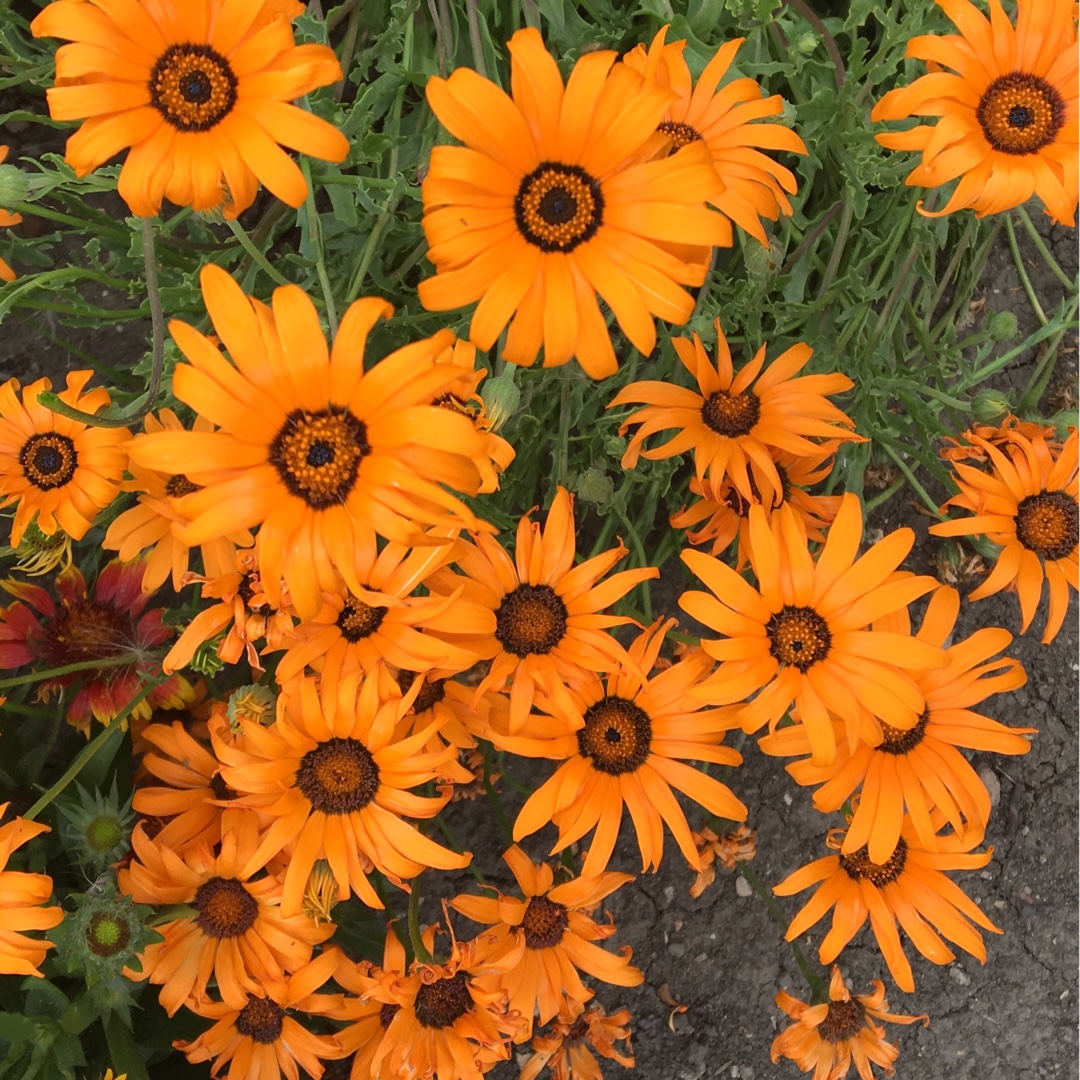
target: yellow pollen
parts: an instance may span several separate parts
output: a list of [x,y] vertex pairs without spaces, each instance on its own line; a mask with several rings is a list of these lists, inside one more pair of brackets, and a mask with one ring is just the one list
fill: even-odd
[[344,502],[355,486],[361,461],[372,450],[366,440],[366,427],[348,409],[332,408],[313,413],[297,410],[291,413],[271,444],[269,458],[290,493],[302,499],[313,509],[322,510]]
[[1066,558],[1073,553],[1080,538],[1080,517],[1076,498],[1063,491],[1052,491],[1030,496],[1019,503],[1015,517],[1017,538],[1025,547],[1046,559],[1054,560]]
[[203,132],[215,127],[233,110],[237,99],[237,80],[226,58],[207,45],[184,44],[169,46],[153,66],[150,79],[151,103],[171,126],[183,132]]
[[684,123],[672,121],[664,121],[658,125],[657,130],[668,137],[671,141],[670,153],[674,153],[683,147],[702,138],[699,132],[692,126]]
[[592,237],[602,222],[604,202],[599,182],[578,166],[544,163],[523,179],[514,203],[515,219],[522,237],[545,252],[559,251],[568,252]]
[[1054,86],[1041,77],[1021,72],[1013,72],[993,80],[983,94],[976,111],[976,116],[987,141],[995,151],[1012,155],[1026,155],[1035,153],[1055,140],[1065,121],[1065,104],[1060,94]]
[[828,624],[813,608],[785,606],[782,610],[772,616],[766,626],[766,633],[770,641],[770,652],[781,664],[794,666],[804,673],[812,666],[828,657],[833,642]]
[[760,419],[760,403],[758,397],[751,391],[736,395],[721,390],[713,392],[704,402],[701,408],[702,420],[708,427],[719,435],[734,438],[749,434]]
[[49,491],[66,485],[73,477],[78,464],[78,455],[72,439],[65,435],[52,432],[31,434],[19,452],[19,461],[26,479],[40,490]]

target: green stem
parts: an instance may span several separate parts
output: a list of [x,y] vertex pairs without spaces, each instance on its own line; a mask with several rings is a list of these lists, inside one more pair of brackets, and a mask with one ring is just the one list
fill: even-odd
[[1036,408],[1044,387],[1050,376],[1050,370],[1057,360],[1059,344],[1067,329],[1072,325],[1080,301],[1074,293],[1066,323],[1047,342],[1030,376],[1017,405],[1017,412],[1022,415]]
[[842,202],[842,215],[828,264],[818,292],[818,301],[822,300],[835,278],[846,243],[853,216],[853,202],[849,190],[845,189]]
[[1005,222],[1008,241],[1015,265],[1023,287],[1037,318],[1042,325],[1046,325],[1049,321],[1039,302],[1032,283],[1024,266],[1018,245],[1011,213],[1006,213]]
[[487,77],[486,64],[483,55],[477,8],[477,0],[467,0],[467,15],[471,49],[474,63],[475,70],[483,77]]
[[435,30],[437,61],[440,77],[446,78],[448,67],[446,35],[436,0],[427,0],[428,7]]
[[1075,279],[1071,279],[1062,269],[1039,234],[1024,207],[1022,205],[1016,208],[1019,217],[1033,243],[1045,261],[1047,266],[1069,292],[1076,293],[1079,285]]
[[491,767],[492,745],[484,743],[484,765],[482,783],[489,802],[493,808],[498,824],[508,843],[513,843],[513,832],[491,780]]
[[[764,903],[771,917],[783,928],[786,934],[789,923],[781,908],[748,863],[740,863],[739,871]],[[792,941],[791,944],[796,961],[812,990],[825,1001],[829,1000],[827,984],[815,970],[806,958],[797,942]]]
[[882,492],[865,502],[864,509],[864,519],[869,517],[872,511],[889,500],[903,485],[905,481],[901,479],[891,484]]
[[325,304],[330,338],[336,337],[338,324],[336,306],[327,270],[325,258],[321,222],[315,206],[315,191],[311,176],[309,163],[305,157],[300,164],[307,184],[308,192],[305,205],[309,235],[316,255],[316,270]]
[[887,441],[881,440],[879,444],[892,459],[904,474],[908,482],[919,495],[925,504],[932,512],[934,517],[943,520],[943,516],[940,512],[938,506],[932,499],[906,463]]
[[[404,191],[395,185],[384,207],[380,212],[363,251],[356,271],[350,284],[346,299],[350,303],[358,297],[363,286],[366,276],[382,235]],[[398,153],[396,145],[391,152],[391,168],[396,170]]]
[[86,671],[131,664],[131,656],[126,654],[93,661],[76,663],[40,671],[29,672],[27,675],[0,680],[0,690],[5,690],[10,688]]
[[251,260],[278,285],[286,285],[291,283],[273,267],[262,252],[255,245],[242,225],[236,220],[227,220],[226,223],[233,234]]
[[407,920],[409,935],[415,958],[422,963],[428,963],[432,962],[432,956],[424,944],[419,922],[419,900],[418,877],[411,882],[411,888],[407,914]]
[[167,676],[162,675],[148,682],[139,692],[83,749],[76,757],[60,779],[37,800],[23,816],[24,820],[32,820],[57,797],[61,794],[105,744],[112,733],[124,724],[132,712]]
[[[18,202],[10,206],[11,210],[27,215],[34,216],[64,224],[72,225],[80,229],[85,229],[89,226],[95,230],[101,227],[96,224],[85,219],[51,210],[36,203]],[[119,240],[127,240],[127,233],[122,229],[118,228],[114,230],[102,230],[110,232],[113,237]]]
[[556,465],[556,479],[559,486],[566,487],[568,480],[569,437],[570,421],[570,385],[568,371],[568,367],[564,366],[560,370],[561,383],[561,403]]
[[157,261],[154,240],[153,218],[140,218],[147,292],[152,322],[152,365],[150,382],[141,404],[118,416],[108,417],[87,413],[69,406],[51,391],[38,394],[38,402],[51,411],[91,426],[113,428],[125,428],[138,422],[154,408],[159,398],[164,369],[164,318],[158,282]]

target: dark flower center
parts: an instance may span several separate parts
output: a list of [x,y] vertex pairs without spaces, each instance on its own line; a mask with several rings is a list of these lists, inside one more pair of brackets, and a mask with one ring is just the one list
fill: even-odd
[[414,1004],[414,1011],[418,1022],[422,1027],[440,1029],[448,1027],[474,1008],[474,1001],[469,991],[465,975],[459,972],[452,977],[440,979],[431,983],[424,983],[417,992]]
[[269,460],[275,467],[289,492],[305,501],[312,509],[323,510],[345,501],[355,486],[361,460],[371,452],[365,425],[347,409],[340,406],[312,413],[296,410],[290,414],[270,445]]
[[445,697],[445,679],[438,679],[431,681],[425,676],[406,670],[400,670],[397,676],[397,682],[403,694],[408,693],[417,677],[424,679],[424,683],[417,695],[412,707],[415,714],[421,714],[431,709]]
[[599,182],[579,166],[545,162],[523,178],[514,202],[515,219],[520,233],[529,242],[546,252],[569,252],[592,237],[603,222],[604,200]]
[[505,596],[496,613],[496,638],[506,651],[520,657],[532,654],[548,654],[561,642],[566,633],[568,613],[563,601],[550,586],[521,584]]
[[[44,635],[40,644],[41,655],[49,667],[88,662],[121,655],[130,651],[137,641],[136,629],[130,614],[107,603],[87,600],[70,608],[61,610],[54,618],[43,623]],[[111,669],[114,674],[120,669]]]
[[232,878],[212,877],[198,887],[194,900],[194,906],[198,912],[196,923],[208,936],[216,938],[229,938],[242,936],[253,925],[258,915],[258,903],[239,880]]
[[396,1003],[387,1003],[382,1005],[379,1014],[380,1025],[384,1029],[388,1029],[394,1018],[402,1007]]
[[362,810],[372,802],[379,788],[379,770],[369,750],[356,739],[334,737],[305,754],[296,773],[296,784],[314,810],[330,815],[344,815]]
[[1064,99],[1053,85],[1041,77],[1021,72],[1013,72],[996,78],[983,93],[976,111],[976,116],[987,141],[995,151],[1012,155],[1032,154],[1054,142],[1065,123],[1066,111]]
[[237,79],[227,59],[208,45],[184,43],[169,46],[160,56],[151,71],[149,86],[151,103],[171,126],[182,132],[204,132],[218,125],[234,109],[237,99]]
[[854,999],[846,1001],[829,1001],[828,1013],[817,1029],[820,1037],[830,1044],[836,1044],[857,1037],[865,1021],[865,1010],[862,1004]]
[[464,400],[455,394],[448,392],[436,397],[432,402],[434,406],[467,416],[471,419],[475,419],[477,411],[476,406]]
[[166,495],[173,497],[181,497],[202,490],[202,486],[194,483],[181,473],[170,476],[165,486]]
[[878,864],[871,861],[868,856],[868,849],[864,846],[848,856],[842,853],[839,857],[840,865],[852,880],[868,879],[875,887],[880,888],[898,879],[903,871],[906,862],[907,846],[903,839],[899,837],[895,850],[885,864]]
[[750,433],[760,418],[760,400],[751,390],[735,396],[723,390],[713,392],[705,401],[701,407],[702,420],[710,429],[720,435],[733,438],[744,436]]
[[664,121],[658,125],[657,130],[668,137],[671,141],[671,147],[669,153],[674,153],[683,147],[702,138],[699,132],[692,126],[684,123],[671,121]]
[[272,1044],[280,1038],[285,1014],[283,1009],[270,999],[249,996],[248,1002],[237,1016],[234,1022],[235,1029],[239,1034],[251,1038],[254,1042],[266,1045]]
[[883,740],[875,749],[879,751],[896,756],[907,755],[919,745],[924,739],[929,719],[929,713],[924,710],[915,726],[910,729],[898,729],[881,722]]
[[78,465],[78,455],[72,439],[65,435],[48,432],[31,435],[24,444],[19,453],[19,462],[28,481],[41,490],[47,491],[62,487],[72,479]]
[[209,785],[215,799],[223,801],[236,799],[237,795],[236,792],[228,786],[220,772],[216,772],[210,779]]
[[1015,517],[1017,538],[1025,547],[1048,560],[1064,559],[1074,551],[1080,538],[1080,510],[1076,498],[1063,491],[1052,491],[1029,496],[1019,503]]
[[350,643],[355,643],[373,634],[381,625],[388,609],[382,606],[370,606],[362,601],[350,596],[337,619],[337,625],[343,637]]
[[810,667],[828,657],[833,642],[827,621],[812,608],[785,605],[780,612],[773,614],[766,626],[766,633],[770,641],[770,652],[781,664],[792,665],[805,674]]
[[85,935],[86,943],[89,949],[97,955],[105,958],[114,956],[124,951],[130,941],[131,933],[127,921],[116,916],[98,912],[92,916]]
[[585,726],[577,731],[579,753],[590,760],[593,768],[608,775],[618,775],[634,771],[642,766],[650,754],[652,733],[651,722],[647,713],[632,701],[618,696],[605,696],[584,712]]
[[568,929],[568,914],[565,906],[550,900],[543,896],[534,896],[530,898],[520,926],[523,931],[527,948],[536,950],[553,947],[559,944]]

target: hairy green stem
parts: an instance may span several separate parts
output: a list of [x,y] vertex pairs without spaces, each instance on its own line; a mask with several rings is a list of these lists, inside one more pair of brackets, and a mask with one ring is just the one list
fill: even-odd
[[1076,279],[1071,279],[1064,271],[1053,256],[1043,239],[1036,229],[1025,208],[1022,204],[1015,209],[1030,238],[1044,260],[1047,266],[1069,292],[1075,294],[1078,290],[1078,283]]
[[32,820],[56,798],[61,794],[105,744],[112,733],[122,726],[134,710],[167,677],[162,675],[147,682],[142,688],[112,720],[82,749],[62,776],[22,815],[25,820]]
[[10,688],[42,681],[84,671],[95,670],[131,664],[132,660],[130,655],[125,655],[106,658],[94,661],[81,662],[44,670],[31,672],[26,675],[0,680],[0,690],[5,690]]
[[87,413],[67,405],[53,392],[44,392],[38,395],[38,402],[51,411],[91,426],[113,428],[123,428],[138,422],[154,408],[159,398],[164,366],[164,317],[159,290],[152,218],[140,218],[147,291],[152,323],[152,365],[150,382],[142,404],[119,416],[109,417]]
[[882,439],[878,444],[889,455],[904,474],[908,482],[921,498],[934,517],[943,521],[944,517],[940,512],[938,506],[932,499],[907,464],[886,440]]
[[410,894],[407,915],[407,921],[410,941],[416,959],[422,963],[429,963],[433,960],[431,954],[425,946],[419,924],[419,876],[411,882]]
[[513,831],[491,780],[491,767],[492,745],[484,743],[484,760],[482,780],[482,784],[489,802],[495,813],[498,824],[508,843],[513,843]]
[[1014,263],[1022,285],[1035,314],[1041,325],[1046,325],[1049,321],[1042,308],[1024,264],[1018,245],[1015,230],[1011,213],[1007,212],[1005,218],[1007,236]]
[[226,224],[250,259],[278,285],[287,285],[291,282],[270,264],[266,257],[253,242],[251,238],[238,220],[227,220]]
[[482,77],[487,77],[486,64],[483,55],[477,8],[477,0],[466,0],[467,6],[467,15],[471,48],[475,69]]
[[308,190],[305,206],[309,236],[315,252],[316,270],[324,300],[330,338],[336,337],[338,324],[336,305],[326,266],[321,221],[315,205],[315,192],[308,161],[304,158],[301,163]]
[[804,0],[785,0],[786,5],[798,12],[814,29],[821,37],[834,66],[834,75],[838,91],[842,91],[846,78],[846,71],[841,54],[834,37],[821,19]]

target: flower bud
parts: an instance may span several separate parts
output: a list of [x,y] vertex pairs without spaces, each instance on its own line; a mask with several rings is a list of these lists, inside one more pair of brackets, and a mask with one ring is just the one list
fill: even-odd
[[574,486],[575,493],[582,501],[593,503],[599,506],[606,506],[610,501],[614,492],[614,482],[605,472],[595,468],[588,468],[578,477]]
[[76,783],[78,803],[70,800],[57,803],[62,819],[61,832],[69,854],[81,865],[99,873],[122,857],[128,851],[130,835],[134,817],[129,800],[121,803],[115,778],[108,795],[97,791],[90,793]]
[[490,432],[497,433],[517,410],[520,404],[521,392],[510,371],[504,371],[501,375],[485,382],[481,391],[490,425]]
[[996,425],[1012,412],[1012,403],[1004,392],[988,388],[984,388],[975,395],[972,404],[972,414],[979,423],[985,424]]
[[1080,426],[1080,414],[1076,408],[1059,412],[1051,419],[1055,429],[1055,436],[1059,439],[1064,440],[1068,438],[1073,430]]
[[25,201],[29,190],[29,180],[25,173],[14,165],[0,165],[0,208],[12,208],[17,204]]
[[276,697],[270,687],[260,684],[252,684],[240,687],[233,691],[228,701],[227,712],[230,726],[234,733],[240,733],[242,729],[240,723],[242,719],[250,720],[267,727],[275,720],[276,704]]
[[803,55],[809,56],[814,53],[818,46],[819,42],[818,37],[810,31],[802,33],[796,40],[794,46],[796,51]]
[[1018,322],[1014,313],[1007,311],[999,311],[992,315],[987,324],[987,330],[991,338],[997,341],[1005,341],[1015,339],[1018,333]]

